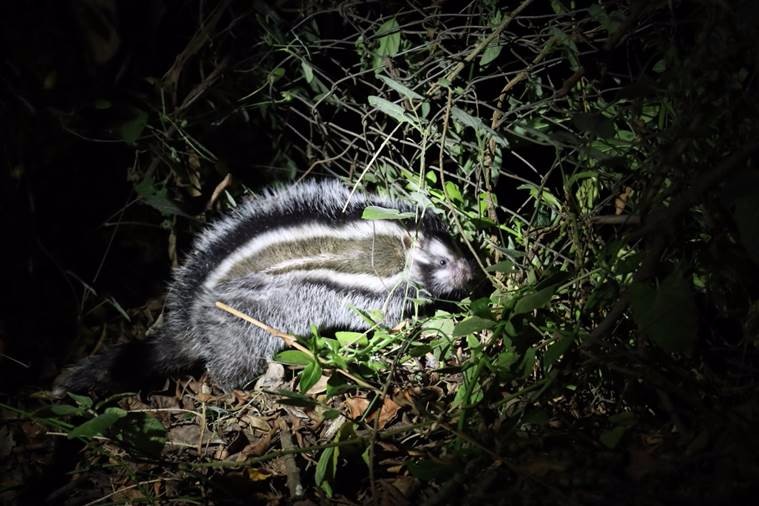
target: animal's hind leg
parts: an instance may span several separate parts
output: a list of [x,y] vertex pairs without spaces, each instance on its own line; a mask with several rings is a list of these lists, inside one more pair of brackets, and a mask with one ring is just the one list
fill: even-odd
[[215,306],[215,301],[221,301],[238,310],[257,319],[266,319],[266,315],[283,311],[277,302],[273,305],[268,299],[272,292],[249,277],[228,281],[215,290],[204,295],[195,325],[199,335],[205,339],[205,362],[207,370],[214,381],[225,390],[244,386],[265,370],[272,357],[285,345],[281,339]]
[[264,372],[272,357],[256,357],[249,355],[239,355],[232,357],[223,357],[217,356],[206,362],[206,367],[213,382],[225,391],[229,391],[235,388],[244,388],[260,374]]

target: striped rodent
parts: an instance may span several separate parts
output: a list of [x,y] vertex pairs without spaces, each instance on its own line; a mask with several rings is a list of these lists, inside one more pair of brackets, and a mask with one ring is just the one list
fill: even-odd
[[371,205],[419,215],[413,204],[365,193],[353,193],[337,180],[303,182],[269,190],[259,197],[245,201],[231,213],[212,224],[198,236],[184,264],[176,270],[167,295],[164,327],[152,338],[117,346],[84,359],[58,376],[52,393],[60,396],[66,391],[106,390],[113,391],[137,388],[149,378],[159,377],[203,362],[213,380],[225,390],[248,384],[283,346],[280,339],[214,307],[219,300],[271,326],[294,335],[309,335],[311,323],[322,329],[366,330],[370,326],[354,309],[383,311],[385,325],[394,326],[413,308],[412,299],[441,297],[461,294],[473,276],[471,266],[453,243],[445,225],[429,209],[416,220],[362,220],[363,210]]

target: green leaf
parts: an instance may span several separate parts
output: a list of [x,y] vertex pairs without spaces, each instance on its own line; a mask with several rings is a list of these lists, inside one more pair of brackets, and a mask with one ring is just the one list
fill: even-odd
[[77,405],[83,408],[88,409],[92,407],[93,403],[92,399],[87,396],[75,394],[68,392],[67,395],[73,400],[77,403]]
[[504,376],[511,371],[511,367],[519,360],[519,356],[510,346],[508,349],[504,349],[496,358],[494,362],[494,365],[498,374]]
[[52,414],[59,416],[80,416],[86,413],[86,409],[80,406],[80,407],[68,405],[54,404],[49,406],[49,409]]
[[558,0],[550,0],[550,3],[553,10],[555,14],[564,14],[566,11],[566,9],[562,3]]
[[423,326],[424,330],[436,332],[445,336],[451,336],[454,328],[455,328],[455,321],[446,315],[444,316],[432,318],[424,322]]
[[415,218],[415,212],[401,212],[396,209],[392,209],[375,206],[367,206],[362,213],[362,219],[367,220],[397,220]]
[[131,322],[131,320],[128,314],[124,308],[112,297],[107,297],[106,299],[121,315],[126,321]]
[[313,407],[317,406],[317,402],[310,397],[301,393],[288,390],[276,390],[276,394],[283,397],[277,401],[282,404],[283,404],[307,407]]
[[426,102],[423,102],[420,110],[420,114],[422,118],[427,118],[429,115],[431,108],[430,104],[428,101],[424,101]]
[[342,348],[349,347],[356,343],[358,343],[363,346],[368,344],[368,340],[365,334],[358,332],[339,331],[335,333],[335,337],[339,343]]
[[340,415],[341,417],[341,413],[339,410],[335,409],[327,409],[322,413],[322,417],[326,420],[332,420],[337,419]]
[[401,83],[385,75],[377,75],[377,78],[382,81],[392,89],[399,93],[401,95],[411,100],[423,100],[424,97]]
[[471,364],[462,371],[463,379],[463,386],[458,389],[451,404],[455,408],[468,408],[476,406],[484,397],[483,388],[480,376],[481,371],[487,362],[487,358],[481,357],[476,363]]
[[72,429],[67,436],[70,439],[81,437],[82,438],[91,438],[95,436],[103,435],[105,431],[120,419],[127,415],[128,412],[120,408],[114,407],[109,407],[100,415]]
[[314,76],[313,73],[313,69],[309,62],[305,60],[301,60],[301,65],[304,77],[306,81],[306,82],[310,84],[313,80]]
[[611,303],[619,297],[619,285],[614,279],[610,279],[595,288],[588,297],[584,305],[583,311],[587,313],[594,311],[598,308]]
[[561,210],[561,204],[557,198],[549,191],[547,189],[531,183],[524,183],[516,187],[521,190],[521,189],[528,190],[533,198],[542,200],[549,205],[557,210]]
[[117,131],[122,140],[130,145],[134,145],[141,135],[148,122],[148,113],[142,109],[132,108],[133,116],[129,119],[122,123],[117,127]]
[[317,463],[315,474],[315,482],[320,485],[324,480],[327,474],[327,470],[329,469],[335,447],[328,447],[323,450]]
[[[315,474],[315,483],[331,495],[331,488],[328,481],[334,478],[336,473],[338,460],[340,452],[340,447],[330,447],[323,450],[317,463]],[[324,488],[326,484],[329,488]]]
[[491,304],[491,299],[487,297],[477,299],[473,300],[470,305],[470,310],[472,314],[484,318],[488,319],[492,319]]
[[618,259],[615,263],[613,272],[616,274],[626,274],[631,273],[638,269],[641,261],[641,257],[639,253],[633,253]]
[[348,362],[344,357],[337,352],[334,352],[329,354],[327,361],[330,366],[334,366],[342,369],[346,369],[349,367]]
[[604,432],[600,435],[599,439],[601,443],[605,446],[610,449],[614,449],[619,443],[626,431],[627,427],[619,426]]
[[468,335],[482,330],[489,329],[496,325],[495,321],[477,316],[471,316],[456,325],[452,333],[453,337],[458,337]]
[[300,375],[299,387],[301,392],[304,393],[308,391],[320,378],[322,373],[322,369],[318,362],[312,360],[303,370]]
[[493,61],[501,54],[502,46],[496,42],[489,45],[483,52],[479,63],[480,67],[484,67]]
[[116,439],[123,442],[131,448],[142,454],[153,457],[159,457],[166,443],[166,430],[160,421],[147,413],[128,413],[126,416],[116,421],[112,426],[111,431]]
[[643,283],[634,283],[631,288],[631,302],[633,317],[641,332],[649,337],[653,342],[664,350],[670,352],[687,352],[692,348],[697,334],[697,320],[696,305],[690,286],[679,273],[673,272],[656,287]]
[[637,421],[637,417],[632,413],[628,411],[623,411],[609,416],[608,419],[611,423],[629,428],[635,425]]
[[487,272],[497,272],[508,273],[513,271],[514,267],[513,261],[505,260],[489,266],[486,269]]
[[536,350],[534,347],[530,347],[525,351],[520,367],[522,371],[522,377],[526,377],[530,376],[533,372],[536,359]]
[[417,128],[420,128],[415,120],[407,114],[403,107],[387,100],[381,97],[375,96],[368,96],[368,102],[370,105],[401,123],[408,123]]
[[285,74],[285,69],[281,67],[277,67],[273,69],[272,70],[269,75],[269,80],[272,84],[273,83],[282,78]]
[[452,107],[451,112],[451,118],[465,126],[467,126],[479,131],[485,131],[490,130],[480,118],[472,116],[464,111],[456,107]]
[[413,462],[407,462],[406,466],[410,473],[416,478],[423,481],[428,481],[435,480],[442,483],[454,475],[457,470],[457,466],[453,464],[429,460],[424,460]]
[[308,365],[314,361],[313,357],[310,356],[302,351],[298,350],[286,350],[279,353],[274,357],[276,361],[284,364],[293,365]]
[[343,376],[339,374],[334,374],[328,379],[327,384],[326,393],[328,397],[333,397],[342,393],[349,390],[355,390],[355,384],[349,381]]
[[525,413],[522,419],[522,423],[538,425],[545,425],[550,419],[550,414],[543,409],[533,408],[529,408]]
[[395,18],[391,18],[380,26],[376,34],[379,39],[379,45],[376,51],[377,56],[386,56],[391,57],[397,54],[401,45],[401,39],[400,26]]
[[549,302],[556,291],[559,285],[551,285],[542,289],[524,296],[517,301],[512,314],[515,315],[527,313],[544,306]]
[[458,187],[452,182],[449,181],[445,183],[445,192],[446,196],[450,201],[463,203],[464,201],[463,197]]
[[414,357],[420,357],[432,352],[433,348],[429,345],[419,345],[417,346],[411,346],[408,351],[409,356]]
[[159,211],[163,216],[170,216],[174,215],[187,216],[181,209],[168,198],[167,189],[156,184],[151,176],[146,176],[141,182],[134,186],[137,193],[147,205]]
[[544,354],[542,363],[544,370],[548,370],[548,368],[570,348],[575,339],[576,334],[572,333],[568,333],[568,334],[561,336],[558,340],[554,341]]
[[613,121],[605,117],[599,113],[583,113],[578,113],[573,116],[573,122],[578,129],[591,134],[596,137],[603,138],[612,138],[615,134],[615,130]]

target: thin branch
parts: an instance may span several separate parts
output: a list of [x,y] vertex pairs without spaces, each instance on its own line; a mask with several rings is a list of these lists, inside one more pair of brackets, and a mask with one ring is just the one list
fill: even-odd
[[[316,359],[312,352],[298,343],[296,337],[265,324],[234,308],[218,300],[215,304],[216,307],[260,328],[270,334],[283,340],[287,346],[294,348],[302,352],[314,360]],[[350,373],[338,368],[334,370],[363,387],[370,389],[376,393],[381,394],[380,390]]]

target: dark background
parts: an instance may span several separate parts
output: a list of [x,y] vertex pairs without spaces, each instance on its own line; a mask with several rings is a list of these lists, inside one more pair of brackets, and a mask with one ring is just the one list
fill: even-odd
[[[0,180],[0,202],[4,240],[2,270],[3,301],[0,307],[0,343],[3,353],[30,366],[26,368],[4,358],[0,372],[2,391],[13,392],[21,386],[46,387],[62,363],[70,359],[69,352],[94,301],[85,285],[97,291],[97,298],[111,297],[126,309],[143,304],[148,297],[161,295],[169,277],[168,230],[161,227],[161,213],[139,202],[128,174],[135,161],[135,150],[114,136],[110,127],[119,110],[99,115],[93,104],[101,98],[116,103],[130,103],[153,91],[147,78],[165,73],[196,28],[192,2],[136,1],[114,2],[110,19],[89,2],[53,1],[3,2],[0,8],[0,120],[2,141]],[[265,131],[248,136],[248,147],[267,143]],[[88,316],[101,316],[96,312],[113,310],[101,306]]]

